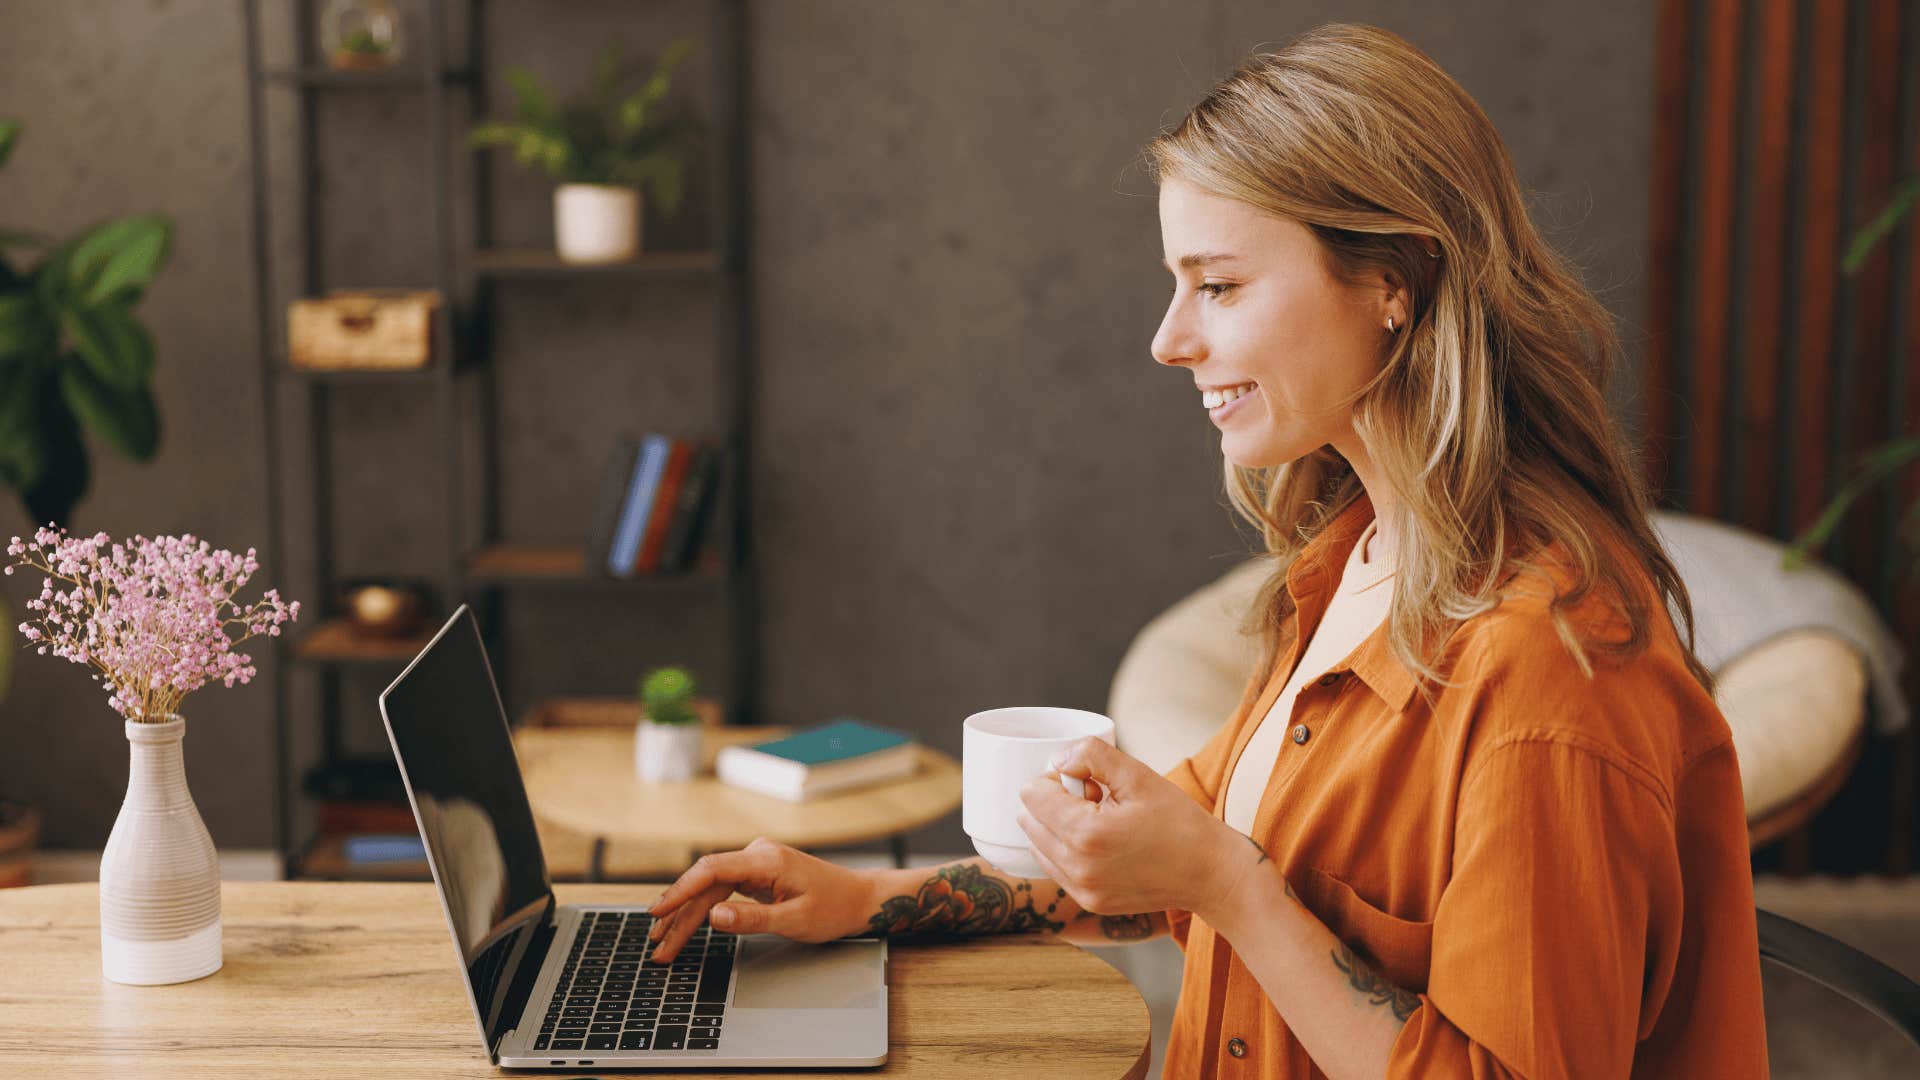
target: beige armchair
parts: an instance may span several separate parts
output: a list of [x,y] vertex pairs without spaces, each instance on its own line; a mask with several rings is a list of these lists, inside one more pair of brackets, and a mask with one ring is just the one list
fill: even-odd
[[[1750,845],[1764,844],[1805,822],[1844,782],[1865,743],[1868,669],[1859,651],[1841,635],[1821,628],[1803,628],[1776,635],[1737,656],[1716,671],[1716,699],[1733,732],[1745,795]],[[1163,773],[1197,750],[1232,713],[1259,659],[1255,641],[1236,631],[1269,567],[1266,559],[1246,561],[1171,606],[1141,629],[1115,672],[1108,707],[1119,747]]]

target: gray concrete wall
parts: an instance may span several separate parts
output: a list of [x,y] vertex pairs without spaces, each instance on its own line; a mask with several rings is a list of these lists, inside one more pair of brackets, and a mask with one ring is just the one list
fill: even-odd
[[[1652,6],[1509,0],[1472,3],[1021,3],[763,2],[751,4],[752,225],[759,387],[755,472],[766,719],[796,725],[847,712],[904,728],[955,754],[967,712],[1017,702],[1102,708],[1113,668],[1139,625],[1244,553],[1219,492],[1217,443],[1184,377],[1153,365],[1147,346],[1168,298],[1152,190],[1136,166],[1138,148],[1254,47],[1340,16],[1400,30],[1460,77],[1504,132],[1541,219],[1635,334],[1642,302],[1651,110]],[[75,526],[118,533],[192,531],[235,549],[266,543],[262,392],[253,324],[244,73],[238,5],[224,0],[24,0],[0,6],[0,114],[25,120],[28,133],[0,177],[0,225],[65,233],[107,216],[158,208],[178,220],[176,254],[142,310],[157,339],[165,440],[157,462],[137,467],[103,452]],[[710,285],[556,282],[506,284],[498,300],[503,526],[515,540],[568,541],[584,526],[607,441],[622,430],[701,425],[712,409]],[[427,274],[423,108],[402,94],[330,96],[320,112],[325,284],[401,284]],[[339,572],[435,574],[445,545],[443,444],[426,391],[350,388],[334,404]],[[588,591],[519,595],[510,610],[511,708],[552,693],[625,691],[639,667],[680,658],[718,674],[724,650],[716,605]],[[48,806],[50,846],[102,843],[124,787],[125,740],[101,696],[77,666],[26,655],[0,715],[0,786]],[[191,786],[221,845],[271,844],[271,673],[247,688],[205,690],[188,700]],[[490,69],[518,63],[565,80],[604,39],[646,53],[667,34],[703,27],[699,3],[598,3],[493,6]],[[294,551],[260,578],[312,603],[310,519],[303,487],[304,426],[287,434]],[[499,168],[493,210],[498,243],[550,241],[545,183]],[[293,281],[288,94],[273,99],[279,300]],[[384,753],[373,701],[385,676],[348,679],[350,745]],[[301,756],[316,747],[313,675],[297,672]],[[684,222],[648,224],[663,245],[699,236],[699,207]],[[955,819],[915,839],[922,850],[965,847]],[[23,511],[0,502],[0,535],[27,531]],[[16,605],[28,592],[17,576],[4,582]]]

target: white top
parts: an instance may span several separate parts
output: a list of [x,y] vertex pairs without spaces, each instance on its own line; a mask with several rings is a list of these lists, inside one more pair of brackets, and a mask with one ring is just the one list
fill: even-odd
[[1354,544],[1329,604],[1289,679],[1239,757],[1223,795],[1225,824],[1250,835],[1255,815],[1280,752],[1287,742],[1292,708],[1300,688],[1348,657],[1387,617],[1392,595],[1391,579],[1393,568],[1390,553],[1379,553],[1368,562],[1367,549],[1376,532],[1377,518]]

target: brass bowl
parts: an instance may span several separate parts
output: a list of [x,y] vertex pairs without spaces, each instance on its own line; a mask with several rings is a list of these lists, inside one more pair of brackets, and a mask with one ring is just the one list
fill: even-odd
[[424,589],[416,584],[370,581],[347,584],[341,591],[340,610],[357,633],[375,637],[403,637],[418,630],[427,607]]

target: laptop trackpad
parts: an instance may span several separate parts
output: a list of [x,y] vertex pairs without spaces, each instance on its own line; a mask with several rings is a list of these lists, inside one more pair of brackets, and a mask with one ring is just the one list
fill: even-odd
[[769,935],[752,935],[741,940],[732,1004],[733,1008],[852,1009],[871,1007],[884,1000],[884,958],[882,942],[874,940],[839,941],[816,944],[799,943]]

